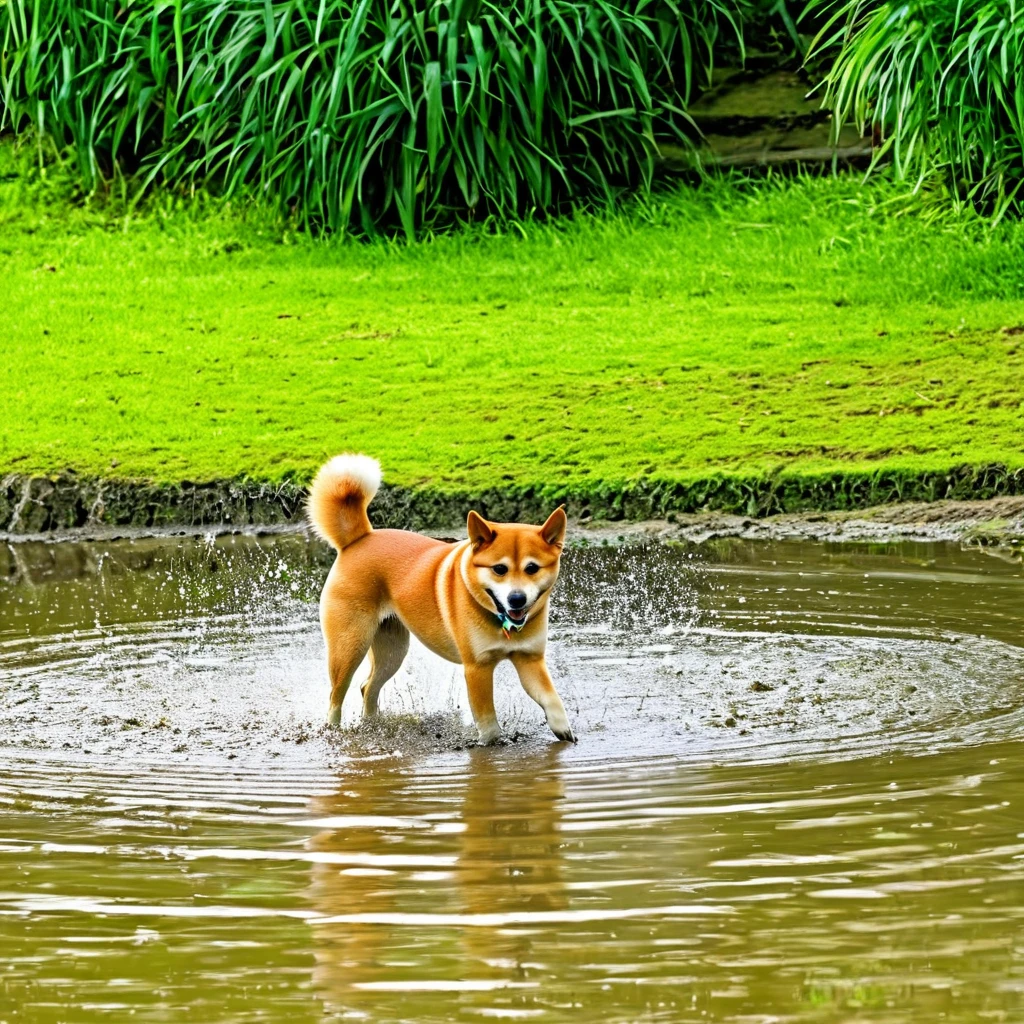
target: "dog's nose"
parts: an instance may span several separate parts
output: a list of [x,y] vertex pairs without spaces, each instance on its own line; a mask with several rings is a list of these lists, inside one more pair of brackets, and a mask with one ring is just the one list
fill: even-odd
[[513,591],[509,593],[507,601],[509,608],[513,610],[518,610],[524,607],[527,601],[527,597],[525,593],[521,591]]

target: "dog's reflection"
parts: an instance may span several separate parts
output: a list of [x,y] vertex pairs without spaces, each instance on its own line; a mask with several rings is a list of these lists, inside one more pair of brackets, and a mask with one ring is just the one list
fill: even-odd
[[374,770],[344,779],[338,793],[316,799],[309,809],[324,828],[308,842],[315,859],[309,892],[314,910],[327,919],[314,925],[316,960],[314,982],[324,999],[337,1010],[366,1011],[392,1000],[427,998],[427,992],[456,990],[462,985],[481,987],[519,981],[531,959],[535,930],[528,927],[530,914],[564,909],[567,902],[562,876],[563,842],[559,827],[564,790],[557,747],[530,754],[474,748],[459,766],[420,773],[397,762],[379,762]]

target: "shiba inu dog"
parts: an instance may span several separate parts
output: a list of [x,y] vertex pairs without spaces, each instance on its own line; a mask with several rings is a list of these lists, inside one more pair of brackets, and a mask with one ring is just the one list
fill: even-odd
[[468,513],[466,541],[450,543],[407,531],[371,528],[366,509],[382,482],[379,462],[363,455],[339,455],[322,466],[309,491],[308,510],[314,529],[339,552],[322,591],[320,610],[331,684],[329,724],[339,725],[343,699],[357,668],[369,652],[372,671],[362,689],[364,715],[376,714],[380,689],[398,671],[408,650],[410,631],[437,656],[464,665],[469,701],[482,744],[493,743],[502,736],[493,705],[493,676],[496,664],[510,659],[526,692],[544,710],[549,727],[559,739],[575,741],[563,704],[553,685],[545,661],[549,596],[557,578],[567,522],[563,508],[556,509],[542,526],[488,522],[474,511]]

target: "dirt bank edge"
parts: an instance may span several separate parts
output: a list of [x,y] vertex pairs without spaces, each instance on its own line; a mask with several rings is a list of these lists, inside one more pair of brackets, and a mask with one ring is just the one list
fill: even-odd
[[[494,489],[474,494],[384,485],[370,510],[375,525],[430,531],[460,529],[470,506],[497,521],[541,521],[556,503],[565,502],[572,518],[594,536],[655,533],[661,538],[704,539],[710,536],[790,537],[865,539],[895,535],[952,539],[969,533],[999,544],[1024,536],[1024,469],[1013,470],[999,464],[911,474],[892,471],[869,473],[838,472],[816,476],[735,477],[717,476],[687,484],[642,479],[623,488],[595,486],[584,494],[560,487]],[[274,484],[252,480],[227,480],[170,484],[88,477],[67,472],[51,477],[10,474],[0,479],[0,532],[10,535],[82,535],[116,530],[227,529],[284,527],[303,523],[305,488],[293,482]]]

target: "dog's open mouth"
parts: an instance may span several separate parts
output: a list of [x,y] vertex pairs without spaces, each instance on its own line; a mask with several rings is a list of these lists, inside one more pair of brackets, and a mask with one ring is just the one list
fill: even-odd
[[490,589],[486,591],[491,598],[495,605],[497,613],[500,618],[506,619],[517,626],[522,626],[527,620],[529,609],[525,608],[517,610],[507,608]]

